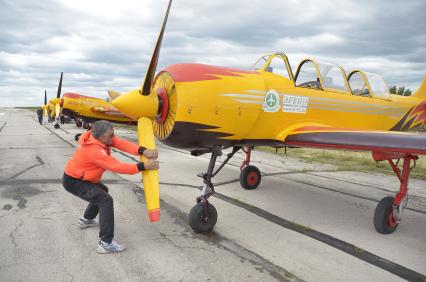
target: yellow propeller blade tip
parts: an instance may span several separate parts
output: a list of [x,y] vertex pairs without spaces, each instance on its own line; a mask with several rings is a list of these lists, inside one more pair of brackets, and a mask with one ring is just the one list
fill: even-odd
[[148,211],[149,219],[150,222],[156,222],[160,220],[160,209],[153,209],[155,210],[150,210]]

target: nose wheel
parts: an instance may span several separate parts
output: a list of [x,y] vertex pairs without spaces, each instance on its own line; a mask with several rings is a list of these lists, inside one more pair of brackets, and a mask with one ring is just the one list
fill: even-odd
[[55,129],[59,129],[60,127],[61,126],[57,123],[55,123],[54,126]]
[[194,232],[199,233],[208,233],[212,231],[217,221],[218,214],[216,208],[211,204],[207,202],[199,202],[192,208],[190,212],[188,217],[189,219],[189,223]]

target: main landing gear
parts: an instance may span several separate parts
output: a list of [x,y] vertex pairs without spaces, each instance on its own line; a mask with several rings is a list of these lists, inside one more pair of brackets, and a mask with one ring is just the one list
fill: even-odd
[[75,123],[77,127],[82,127],[83,124],[82,121],[78,120],[80,119],[75,119]]
[[[408,182],[410,171],[411,171],[410,162],[414,160],[414,164],[413,168],[418,157],[414,155],[397,153],[385,153],[373,152],[373,159],[377,161],[387,160],[400,181],[400,190],[395,197],[386,197],[381,200],[376,207],[374,214],[374,226],[377,231],[382,234],[389,234],[395,231],[402,218],[403,209],[405,208],[408,198]],[[403,159],[402,173],[398,166],[399,159]],[[393,161],[397,159],[396,163]]]
[[204,184],[201,195],[196,199],[197,203],[191,210],[188,217],[189,219],[189,224],[195,233],[207,233],[212,231],[217,221],[218,214],[216,209],[208,200],[214,193],[214,186],[212,180],[216,174],[220,171],[233,156],[237,152],[241,149],[245,152],[246,158],[240,168],[241,172],[240,177],[240,182],[242,187],[249,190],[257,188],[261,180],[261,175],[259,170],[257,167],[249,165],[252,148],[233,147],[232,152],[228,154],[225,160],[215,172],[214,169],[217,157],[222,155],[221,147],[215,145],[211,150],[203,151],[193,151],[192,155],[198,156],[205,153],[211,152],[211,156],[207,171],[206,173],[202,173],[197,176],[203,178],[203,182]]

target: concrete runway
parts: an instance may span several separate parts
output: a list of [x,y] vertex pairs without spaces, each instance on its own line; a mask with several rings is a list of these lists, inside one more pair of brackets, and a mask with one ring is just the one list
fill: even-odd
[[[204,235],[193,233],[185,219],[200,192],[202,180],[195,175],[206,170],[209,156],[193,157],[187,152],[168,147],[158,142],[160,166],[161,196],[161,221],[152,225],[148,222],[139,175],[132,176],[105,173],[103,179],[114,199],[116,228],[115,238],[127,246],[127,250],[119,254],[98,255],[95,250],[98,239],[98,228],[80,230],[76,224],[87,204],[63,190],[61,182],[64,165],[75,149],[74,135],[83,131],[68,123],[56,131],[51,124],[39,125],[34,111],[0,108],[0,281],[253,281],[399,281],[405,279],[415,281],[426,281],[426,181],[411,179],[409,189],[410,198],[402,222],[395,233],[388,235],[377,234],[372,223],[375,206],[382,197],[393,194],[400,188],[396,177],[355,172],[332,172],[333,166],[307,164],[300,160],[254,151],[251,165],[257,165],[263,174],[259,188],[251,191],[242,190],[239,183],[239,167],[244,156],[239,153],[214,179],[217,195],[210,200],[218,211],[218,222],[212,234]],[[136,141],[134,132],[116,128],[115,134]],[[115,157],[126,162],[134,162],[133,156],[114,152]]]

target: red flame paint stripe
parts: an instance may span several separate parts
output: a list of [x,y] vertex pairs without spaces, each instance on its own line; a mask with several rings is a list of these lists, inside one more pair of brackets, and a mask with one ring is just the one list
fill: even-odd
[[201,64],[176,64],[168,67],[163,71],[165,71],[171,74],[171,75],[176,82],[189,82],[193,81],[214,80],[221,79],[217,76],[242,76],[242,74],[257,74],[257,72],[230,68]]

